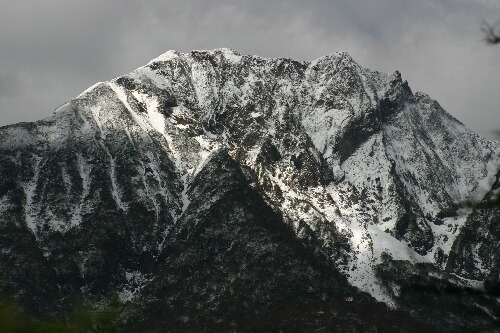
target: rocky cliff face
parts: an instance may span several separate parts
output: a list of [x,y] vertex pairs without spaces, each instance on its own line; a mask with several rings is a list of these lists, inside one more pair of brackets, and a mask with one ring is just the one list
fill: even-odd
[[147,65],[114,80],[96,84],[42,121],[0,127],[0,286],[4,294],[12,298],[33,316],[64,318],[74,303],[83,301],[100,308],[117,295],[124,309],[116,325],[120,330],[177,331],[185,329],[226,331],[321,330],[355,331],[380,330],[494,331],[499,326],[500,222],[500,144],[475,135],[425,94],[413,92],[398,72],[387,75],[358,66],[346,53],[331,54],[310,63],[242,55],[227,49],[186,53],[169,51]]

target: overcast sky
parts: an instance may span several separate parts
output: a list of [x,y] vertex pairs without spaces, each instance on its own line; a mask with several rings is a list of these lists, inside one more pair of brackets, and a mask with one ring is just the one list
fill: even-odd
[[89,0],[81,1],[59,0],[0,0],[0,126],[22,121],[33,121],[50,115],[54,109],[98,81],[105,81],[129,72],[170,49],[186,52],[196,49],[231,48],[245,54],[254,54],[266,57],[284,57],[299,60],[311,60],[336,51],[347,51],[360,65],[384,72],[400,71],[414,91],[424,91],[437,100],[449,112],[478,133],[492,138],[492,130],[500,128],[500,46],[487,46],[479,29],[482,19],[492,22],[500,18],[500,0],[349,0],[311,1],[250,0],[242,1],[204,0],[162,1],[158,0],[118,1]]

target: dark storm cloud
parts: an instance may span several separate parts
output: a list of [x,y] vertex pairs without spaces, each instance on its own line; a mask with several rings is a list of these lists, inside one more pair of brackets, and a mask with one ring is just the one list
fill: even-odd
[[286,57],[302,60],[311,60],[325,54],[341,50],[349,52],[357,62],[364,66],[386,72],[400,70],[414,90],[425,91],[440,102],[447,110],[473,129],[485,135],[500,126],[498,92],[500,85],[500,47],[487,47],[483,41],[479,28],[482,19],[493,21],[500,17],[500,0],[404,0],[260,1],[224,1],[220,0],[164,1],[157,0],[145,1],[16,1],[4,0],[0,6],[0,125],[21,121],[32,121],[50,114],[52,110],[96,82],[107,80],[130,71],[169,49],[175,49],[185,52],[195,49],[232,48],[241,52],[269,57]]

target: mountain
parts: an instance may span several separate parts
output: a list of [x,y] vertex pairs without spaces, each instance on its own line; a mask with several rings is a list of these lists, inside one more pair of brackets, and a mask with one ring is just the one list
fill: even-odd
[[[474,134],[427,95],[413,92],[397,71],[389,75],[361,67],[346,53],[336,53],[308,62],[243,55],[227,48],[208,51],[168,52],[123,77],[97,84],[57,109],[52,116],[33,123],[21,123],[0,128],[0,288],[5,304],[10,300],[34,323],[47,321],[72,322],[75,309],[84,306],[89,330],[146,331],[239,331],[466,332],[470,331],[495,332],[500,325],[500,144]],[[106,325],[98,324],[110,312],[113,316]]]

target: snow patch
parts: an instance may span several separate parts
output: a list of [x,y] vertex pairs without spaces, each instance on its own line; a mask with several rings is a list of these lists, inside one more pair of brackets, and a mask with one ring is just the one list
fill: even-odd
[[161,134],[165,134],[165,116],[158,111],[159,103],[156,97],[150,97],[146,94],[143,94],[133,90],[132,94],[138,101],[142,103],[146,106],[147,116],[149,123],[155,130]]
[[117,84],[113,82],[108,82],[108,86],[113,90],[120,101],[123,104],[137,124],[146,132],[148,132],[151,128],[151,126],[140,116],[134,111],[130,104],[129,104],[127,95],[123,88],[121,87]]
[[144,274],[139,271],[125,271],[125,277],[126,283],[122,287],[122,289],[117,293],[120,299],[123,303],[127,303],[132,301],[144,287],[148,282],[152,281],[152,278],[148,274]]
[[119,209],[125,211],[127,210],[127,206],[122,200],[122,191],[119,187],[116,174],[116,166],[115,157],[113,157],[108,148],[103,144],[105,151],[108,156],[110,172],[109,176],[111,181],[112,189],[111,194]]
[[23,188],[25,193],[26,201],[25,207],[24,207],[26,223],[28,227],[36,237],[37,235],[37,215],[40,209],[35,206],[35,193],[37,184],[39,179],[40,172],[40,168],[42,157],[34,156],[35,162],[33,166],[34,174],[33,178],[27,183],[23,184]]

